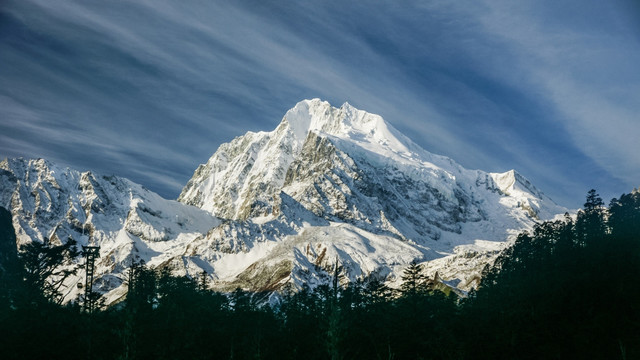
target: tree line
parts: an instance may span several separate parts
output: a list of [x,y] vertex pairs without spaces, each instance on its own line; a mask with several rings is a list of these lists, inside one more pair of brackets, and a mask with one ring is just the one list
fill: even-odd
[[350,283],[342,281],[342,269],[336,263],[325,284],[314,289],[286,290],[279,294],[246,292],[239,289],[228,294],[209,290],[205,278],[174,277],[168,269],[152,270],[139,263],[132,264],[127,279],[128,293],[122,303],[90,313],[83,312],[77,304],[61,305],[59,279],[74,273],[70,261],[78,254],[74,243],[30,245],[17,251],[9,213],[0,208],[0,279],[3,288],[0,297],[0,359],[56,358],[125,359],[548,359],[579,358],[640,359],[640,193],[636,191],[612,200],[607,207],[593,189],[577,216],[541,223],[531,232],[525,232],[490,265],[485,268],[480,286],[463,298],[436,280],[427,278],[421,265],[414,262],[405,269],[400,289],[392,289],[374,277]]

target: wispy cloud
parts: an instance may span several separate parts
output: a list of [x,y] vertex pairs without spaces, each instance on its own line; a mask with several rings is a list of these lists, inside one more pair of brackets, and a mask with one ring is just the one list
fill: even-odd
[[[627,186],[640,182],[640,159],[637,155],[640,150],[640,74],[635,70],[640,62],[640,45],[637,40],[637,27],[640,17],[625,12],[621,2],[586,2],[575,1],[560,5],[545,1],[527,6],[519,6],[507,1],[491,1],[487,11],[477,16],[488,34],[503,39],[514,56],[514,71],[504,76],[512,83],[525,83],[530,89],[530,96],[538,97],[553,106],[552,120],[560,123],[577,149],[616,179]],[[619,184],[606,184],[599,179],[590,179],[600,185],[613,185],[619,189]],[[609,189],[604,189],[608,194],[612,194]]]
[[576,202],[589,187],[607,188],[612,192],[628,191],[640,174],[640,162],[637,151],[640,75],[634,70],[640,51],[636,36],[623,35],[640,27],[617,2],[580,1],[559,5],[549,1],[429,1],[400,6],[393,2],[300,1],[295,3],[242,1],[234,2],[118,1],[105,2],[26,0],[0,4],[0,61],[8,66],[0,67],[0,156],[45,156],[74,165],[127,176],[166,196],[176,196],[199,162],[204,162],[219,145],[248,130],[272,130],[289,107],[304,98],[321,97],[338,106],[345,101],[382,116],[428,150],[450,156],[468,167],[499,171],[517,168],[560,202]]

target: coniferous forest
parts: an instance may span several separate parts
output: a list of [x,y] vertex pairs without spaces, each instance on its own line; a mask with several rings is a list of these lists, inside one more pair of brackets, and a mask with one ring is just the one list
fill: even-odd
[[593,189],[577,216],[540,224],[530,233],[522,233],[512,246],[503,251],[492,266],[486,266],[480,287],[463,298],[424,275],[420,264],[413,263],[405,270],[401,289],[391,289],[374,278],[341,286],[341,269],[337,264],[328,283],[315,289],[284,293],[271,305],[265,300],[269,294],[250,293],[239,290],[224,294],[209,290],[207,284],[200,280],[172,276],[168,270],[153,271],[140,264],[132,264],[127,281],[129,291],[122,303],[106,308],[100,305],[99,295],[95,294],[96,311],[88,312],[75,305],[61,305],[62,279],[73,274],[72,260],[79,255],[73,241],[61,246],[32,243],[17,251],[10,214],[0,207],[0,359],[427,359],[640,359],[640,192],[622,195],[607,206]]

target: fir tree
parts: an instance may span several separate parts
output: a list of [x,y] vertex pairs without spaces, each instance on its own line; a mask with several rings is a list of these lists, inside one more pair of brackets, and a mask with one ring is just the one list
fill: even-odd
[[416,260],[414,260],[403,270],[401,289],[403,296],[413,296],[421,294],[427,291],[426,283],[427,279],[426,275],[423,272],[425,267],[421,264],[418,264]]

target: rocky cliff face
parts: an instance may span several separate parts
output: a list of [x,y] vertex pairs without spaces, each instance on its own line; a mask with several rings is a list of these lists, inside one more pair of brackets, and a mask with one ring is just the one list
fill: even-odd
[[[356,109],[348,104],[338,108],[316,99],[303,101],[287,112],[278,127],[272,132],[249,133],[220,146],[206,164],[200,165],[176,201],[167,200],[125,179],[60,168],[44,160],[7,159],[0,164],[0,205],[11,211],[18,244],[47,239],[60,242],[72,237],[82,244],[101,245],[97,287],[108,295],[108,301],[116,301],[126,290],[122,284],[124,271],[133,259],[143,260],[153,267],[170,267],[178,274],[194,275],[204,270],[209,274],[215,287],[222,289],[276,290],[287,284],[291,286],[313,285],[326,281],[326,270],[337,261],[345,267],[349,280],[372,275],[386,278],[393,283],[406,265],[414,259],[425,261],[432,276],[437,271],[443,280],[464,290],[476,285],[481,268],[518,232],[566,210],[556,204],[515,171],[500,174],[464,169],[450,159],[428,153],[389,125],[379,116]],[[74,285],[82,275],[70,281],[67,302],[76,297]]]

